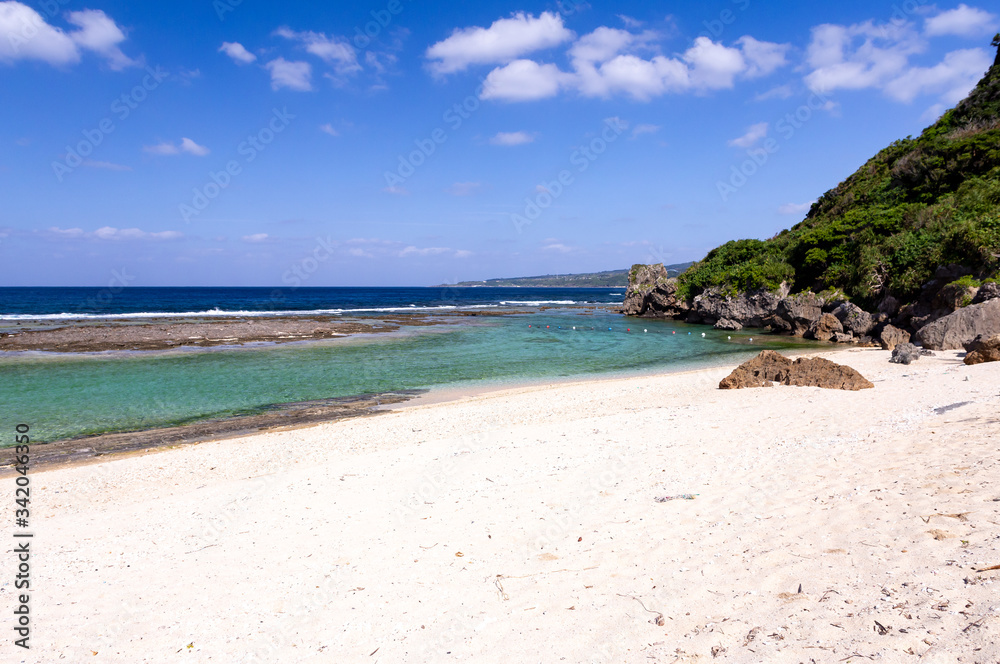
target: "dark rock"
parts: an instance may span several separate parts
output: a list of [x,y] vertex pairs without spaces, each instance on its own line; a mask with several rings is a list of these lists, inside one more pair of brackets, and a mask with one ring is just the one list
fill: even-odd
[[982,285],[976,295],[971,304],[979,304],[994,299],[1000,298],[1000,283],[996,282],[991,282]]
[[900,343],[892,352],[892,356],[889,361],[892,363],[910,365],[914,360],[919,360],[922,354],[916,346],[910,343]]
[[666,270],[662,264],[648,265],[637,264],[632,267],[629,277],[629,285],[625,298],[622,311],[625,315],[638,316],[646,314],[650,309],[651,305],[655,304],[657,309],[663,310],[676,300],[675,296],[677,288],[676,279],[670,278]]
[[853,343],[857,341],[852,332],[848,331],[846,332],[842,332],[834,333],[832,341],[836,343]]
[[843,326],[844,330],[852,332],[855,336],[862,336],[867,334],[871,331],[875,324],[872,315],[862,309],[858,306],[850,302],[846,302],[841,304],[832,311],[833,315],[836,316]]
[[743,325],[739,322],[724,318],[718,321],[715,325],[715,329],[730,331],[738,331],[743,329]]
[[882,330],[880,336],[882,349],[891,351],[899,344],[910,342],[910,334],[892,325],[886,325]]
[[764,351],[756,357],[742,364],[727,377],[720,382],[720,389],[735,389],[770,386],[775,382],[785,385],[804,386],[813,386],[830,389],[858,390],[875,387],[854,369],[822,358],[799,358],[794,361],[774,351]]
[[825,301],[814,293],[806,292],[784,298],[777,304],[776,315],[789,323],[791,332],[796,336],[803,336],[822,315],[822,307]]
[[832,314],[827,313],[822,315],[819,319],[813,322],[805,336],[821,341],[829,341],[833,338],[835,334],[843,332],[843,328],[839,319]]
[[972,341],[979,335],[989,335],[1000,334],[1000,298],[973,305],[967,306],[922,327],[917,331],[915,339],[925,347],[932,350],[946,350],[963,348],[965,343]]
[[1000,361],[1000,334],[988,335],[979,335],[973,340],[963,345],[968,352],[963,362],[967,365],[973,365],[983,363]]
[[775,292],[762,289],[739,294],[734,296],[715,288],[709,288],[693,299],[692,307],[706,323],[713,324],[722,320],[734,321],[745,327],[764,327],[768,319],[773,316],[778,304],[788,293],[788,286],[784,284]]
[[890,317],[896,314],[900,308],[900,303],[896,298],[891,295],[887,295],[879,302],[878,309],[879,313],[883,314]]

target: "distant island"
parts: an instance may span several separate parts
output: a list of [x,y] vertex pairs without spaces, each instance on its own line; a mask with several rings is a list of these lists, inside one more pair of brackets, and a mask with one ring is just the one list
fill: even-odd
[[[628,286],[629,280],[629,269],[587,273],[492,279],[477,281],[466,281],[455,284],[443,284],[439,287],[523,287],[582,288],[586,287],[597,288],[624,288]],[[690,262],[665,266],[665,269],[670,276],[678,276],[694,263]]]

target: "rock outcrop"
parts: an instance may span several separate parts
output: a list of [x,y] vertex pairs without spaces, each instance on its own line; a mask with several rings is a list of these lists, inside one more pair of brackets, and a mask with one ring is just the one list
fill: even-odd
[[799,358],[794,361],[776,352],[767,350],[741,365],[720,382],[719,389],[736,389],[771,386],[775,383],[797,386],[812,386],[830,389],[857,390],[873,388],[873,384],[852,368],[821,358]]
[[674,318],[691,308],[684,300],[677,297],[677,279],[670,277],[662,264],[644,265],[637,264],[630,269],[629,284],[622,311],[625,315],[658,318]]
[[967,365],[973,365],[988,362],[993,362],[1000,361],[1000,334],[990,335],[980,335],[964,346],[967,352],[964,362]]
[[994,299],[1000,298],[1000,283],[996,282],[991,282],[982,285],[978,290],[976,295],[972,300],[971,304],[979,304]]
[[926,348],[933,350],[941,350],[960,349],[980,335],[989,335],[1000,334],[1000,297],[981,303],[965,307],[920,328],[915,335],[915,340]]
[[875,324],[873,316],[856,305],[849,302],[844,302],[835,308],[832,313],[842,324],[844,331],[849,331],[855,336],[861,337],[868,334],[873,328]]

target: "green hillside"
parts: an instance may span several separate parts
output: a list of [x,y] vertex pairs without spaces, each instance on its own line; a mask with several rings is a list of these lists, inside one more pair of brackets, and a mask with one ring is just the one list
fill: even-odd
[[[793,291],[840,289],[864,308],[873,307],[888,294],[904,302],[913,301],[939,265],[958,264],[973,272],[964,279],[974,286],[978,281],[995,279],[1000,265],[1000,49],[997,61],[970,95],[918,136],[900,140],[885,148],[841,184],[824,194],[812,207],[804,221],[766,241],[740,239],[716,248],[679,278],[681,295],[692,297],[711,285],[739,291],[777,287],[783,280],[792,284]],[[993,45],[1000,47],[1000,35]]]
[[[567,288],[580,287],[593,287],[624,288],[628,286],[628,270],[617,270],[593,273],[589,273],[494,279],[463,282],[453,285],[460,287],[561,287]],[[683,263],[665,267],[671,275],[679,274],[688,268],[693,263]]]

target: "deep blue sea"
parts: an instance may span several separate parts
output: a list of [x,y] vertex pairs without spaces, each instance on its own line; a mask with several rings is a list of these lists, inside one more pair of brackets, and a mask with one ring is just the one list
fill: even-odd
[[35,319],[48,326],[74,324],[75,319],[125,319],[155,316],[233,316],[325,313],[364,318],[399,312],[445,313],[456,310],[527,310],[530,314],[450,318],[442,325],[400,328],[399,332],[308,342],[146,352],[115,352],[76,354],[0,352],[0,423],[28,422],[38,442],[100,433],[140,430],[261,412],[276,405],[390,391],[420,389],[476,389],[590,376],[685,370],[742,361],[763,349],[801,348],[809,343],[780,337],[757,337],[675,322],[628,319],[611,311],[623,299],[624,289],[450,288],[305,288],[286,290],[259,288],[130,288],[119,291],[79,288],[1,288],[0,293],[0,329],[14,329]]

